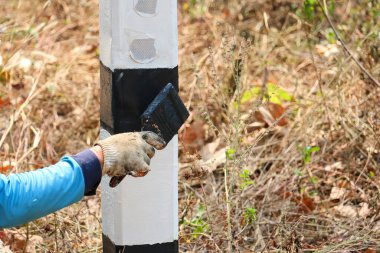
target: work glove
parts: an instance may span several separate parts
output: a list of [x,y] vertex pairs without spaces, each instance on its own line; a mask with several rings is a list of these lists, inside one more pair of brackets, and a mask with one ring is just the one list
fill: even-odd
[[130,132],[128,133],[117,134],[99,141],[94,145],[99,145],[103,151],[104,163],[102,170],[102,175],[106,174],[112,177],[110,184],[111,187],[116,187],[127,174],[136,177],[141,177],[146,175],[149,171],[150,159],[155,155],[155,149],[162,150],[166,145],[164,140],[156,134],[152,132]]

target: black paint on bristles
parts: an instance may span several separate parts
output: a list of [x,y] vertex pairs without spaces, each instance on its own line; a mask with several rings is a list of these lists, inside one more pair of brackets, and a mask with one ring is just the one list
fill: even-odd
[[156,133],[162,137],[167,144],[177,133],[180,128],[189,116],[189,113],[184,104],[180,98],[177,91],[172,84],[168,83],[161,91],[149,105],[145,112],[141,116],[142,131],[151,131]]

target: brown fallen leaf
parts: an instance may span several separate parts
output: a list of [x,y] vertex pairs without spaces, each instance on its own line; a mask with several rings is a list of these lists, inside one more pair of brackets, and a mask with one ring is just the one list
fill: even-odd
[[340,199],[346,194],[347,190],[343,188],[337,187],[334,186],[331,191],[329,199],[330,198],[332,200],[338,200]]
[[371,213],[371,211],[369,207],[368,203],[364,203],[366,202],[360,204],[361,208],[358,211],[358,215],[363,218],[364,218],[368,217]]
[[343,169],[343,167],[342,162],[336,162],[330,165],[326,165],[328,166],[324,167],[324,170],[329,172],[330,171],[337,170],[335,169],[339,170]]
[[353,218],[357,217],[357,212],[356,208],[350,205],[338,205],[340,206],[335,206],[333,209],[340,215],[344,217]]
[[335,206],[333,209],[340,215],[344,217],[353,218],[362,217],[360,218],[365,218],[369,216],[371,212],[368,203],[363,202],[359,204],[359,207],[354,206],[350,205],[343,205]]
[[371,248],[367,248],[364,252],[365,253],[376,253],[377,251],[376,250]]
[[8,98],[1,98],[0,96],[0,109],[3,107],[7,106],[11,104],[10,101],[10,99]]
[[286,109],[282,106],[278,104],[272,103],[268,103],[267,107],[275,121],[279,119],[280,119],[277,124],[277,125],[282,126],[288,125],[287,124],[286,116],[282,117],[283,115],[286,111]]
[[298,203],[299,207],[299,210],[305,213],[309,213],[313,211],[316,207],[314,201],[314,200],[309,197],[305,195],[304,194],[301,198],[297,198],[295,202]]
[[180,136],[180,141],[183,143],[185,151],[191,154],[193,154],[200,150],[201,148],[204,144],[205,132],[204,127],[204,123],[200,121],[194,121],[193,123],[185,125],[183,133]]
[[260,106],[257,111],[255,111],[254,115],[257,121],[264,123],[268,126],[270,126],[274,124],[275,123],[280,126],[284,126],[287,125],[286,116],[282,116],[286,111],[286,110],[283,106],[274,103],[268,102],[269,103],[265,106]]
[[9,247],[10,246],[5,246],[1,240],[0,241],[0,253],[12,253],[12,252]]
[[203,161],[206,161],[212,158],[217,150],[220,149],[220,146],[224,146],[225,145],[221,145],[221,140],[222,139],[218,138],[216,140],[203,146],[200,152],[201,156]]

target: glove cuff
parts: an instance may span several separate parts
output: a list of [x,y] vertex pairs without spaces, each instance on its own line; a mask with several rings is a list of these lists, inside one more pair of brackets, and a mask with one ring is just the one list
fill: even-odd
[[107,142],[104,142],[100,141],[95,144],[96,145],[100,146],[103,152],[104,162],[104,164],[102,170],[102,175],[104,175],[110,172],[111,168],[115,167],[117,165],[116,164],[118,153],[113,146]]

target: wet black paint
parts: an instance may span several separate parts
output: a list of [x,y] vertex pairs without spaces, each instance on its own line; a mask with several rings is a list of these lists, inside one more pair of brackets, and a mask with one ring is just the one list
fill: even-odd
[[178,67],[171,69],[162,68],[160,69],[119,69],[112,71],[101,63],[100,66],[101,93],[101,103],[100,110],[101,126],[112,134],[135,131],[140,131],[142,127],[140,117],[144,112],[148,106],[165,86],[170,82],[178,92]]

